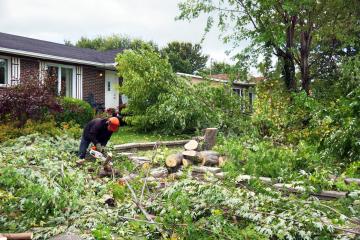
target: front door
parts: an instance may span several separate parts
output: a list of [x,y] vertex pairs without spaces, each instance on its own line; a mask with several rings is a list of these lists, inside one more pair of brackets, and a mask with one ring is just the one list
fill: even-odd
[[105,108],[117,108],[119,104],[119,93],[118,89],[119,85],[119,79],[115,71],[108,71],[108,69],[105,73]]

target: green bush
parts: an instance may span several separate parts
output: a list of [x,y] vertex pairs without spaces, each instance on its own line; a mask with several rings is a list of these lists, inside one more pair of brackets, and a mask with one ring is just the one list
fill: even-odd
[[177,77],[173,72],[167,59],[163,59],[158,53],[150,49],[140,49],[136,51],[126,51],[117,57],[118,67],[118,71],[124,79],[124,83],[120,91],[129,97],[128,110],[131,115],[126,118],[127,123],[143,131],[155,131],[169,134],[189,132],[208,127],[217,127],[221,130],[227,133],[238,133],[243,131],[244,127],[244,114],[241,110],[242,103],[241,98],[234,94],[230,87],[213,87],[206,83],[195,85],[191,84],[189,79]]
[[0,143],[3,142],[7,141],[7,140],[16,138],[22,135],[23,135],[21,129],[16,127],[12,124],[1,124],[0,127]]
[[73,98],[65,97],[64,97],[60,99],[60,103],[63,110],[61,113],[56,114],[55,118],[57,123],[60,124],[64,122],[68,122],[66,123],[73,122],[78,124],[81,126],[83,126],[88,122],[94,117],[94,111],[88,103],[82,100]]
[[13,126],[13,124],[0,124],[0,143],[8,140],[18,138],[16,137],[24,136],[36,133],[43,135],[55,137],[64,133],[74,138],[80,138],[82,130],[79,125],[72,122],[68,123],[63,123],[61,127],[57,126],[56,122],[52,119],[42,122],[28,120],[22,128],[18,128]]

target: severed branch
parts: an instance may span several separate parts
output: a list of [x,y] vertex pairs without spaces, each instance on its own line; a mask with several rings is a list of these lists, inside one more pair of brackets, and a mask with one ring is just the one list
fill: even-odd
[[[141,193],[140,199],[140,203],[142,202],[144,194],[145,188],[147,186],[147,182],[148,176],[150,172],[150,168],[149,168],[146,173],[146,178],[145,178]],[[157,154],[157,151],[156,151],[159,145],[160,144],[156,143],[155,144],[153,148],[153,152],[154,151],[150,162],[153,162]]]
[[[147,220],[153,224],[156,224],[151,217],[143,207],[141,203],[139,201],[133,189],[130,185],[126,179],[124,180],[131,193],[133,202],[135,203],[138,208],[139,208],[146,218]],[[160,227],[156,226],[157,230],[163,235],[164,235],[163,231]]]

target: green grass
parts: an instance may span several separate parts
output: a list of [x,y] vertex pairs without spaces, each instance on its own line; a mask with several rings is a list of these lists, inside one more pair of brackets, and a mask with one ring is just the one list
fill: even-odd
[[133,128],[126,126],[122,127],[120,127],[118,132],[113,134],[110,140],[111,144],[121,144],[135,142],[144,142],[159,141],[178,140],[185,139],[189,139],[193,136],[189,135],[163,135],[152,133],[140,133],[136,131]]

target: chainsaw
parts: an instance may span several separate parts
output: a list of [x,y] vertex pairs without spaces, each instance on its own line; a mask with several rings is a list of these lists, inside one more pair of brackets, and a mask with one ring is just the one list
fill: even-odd
[[96,159],[99,159],[103,164],[103,166],[111,167],[113,165],[112,160],[112,154],[110,153],[103,153],[99,151],[97,151],[95,146],[94,146],[90,149],[89,154]]

